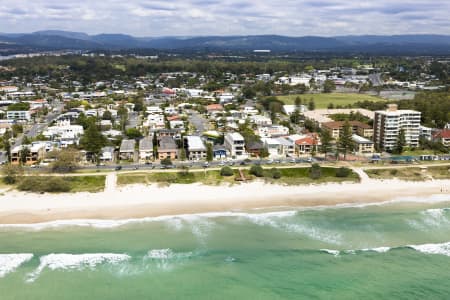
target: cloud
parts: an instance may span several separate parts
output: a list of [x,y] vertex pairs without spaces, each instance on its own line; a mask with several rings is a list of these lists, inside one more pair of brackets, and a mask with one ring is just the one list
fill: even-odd
[[450,34],[448,15],[450,8],[450,0],[436,0],[432,2],[425,0],[380,0],[376,1],[362,0],[357,1],[329,0],[176,0],[167,1],[157,0],[105,0],[101,1],[57,0],[16,0],[14,1],[0,1],[0,27],[2,31],[19,32],[30,32],[38,30],[55,29],[86,32],[91,34],[102,33],[124,33],[138,36],[187,35],[231,35],[276,34],[295,36],[306,35],[317,35],[326,36],[352,34],[398,34],[429,33]]

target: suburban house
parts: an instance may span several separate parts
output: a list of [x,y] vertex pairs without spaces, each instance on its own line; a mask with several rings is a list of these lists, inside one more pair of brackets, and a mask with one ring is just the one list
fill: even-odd
[[121,145],[119,151],[119,158],[122,160],[134,160],[135,151],[135,147],[136,141],[133,139],[124,139],[123,141],[122,139]]
[[153,159],[153,139],[151,136],[147,136],[140,140],[139,145],[139,159],[142,161],[148,161]]
[[229,152],[232,157],[240,159],[245,158],[247,158],[247,154],[245,150],[245,141],[243,137],[240,133],[235,132],[233,133],[228,133],[225,135],[224,142],[225,147]]
[[448,147],[450,147],[450,129],[445,129],[443,130],[442,130],[433,135],[433,140],[440,142],[445,146]]
[[31,115],[30,111],[7,111],[7,116],[6,116],[8,120],[15,120],[30,121],[31,119]]
[[213,150],[213,157],[215,160],[219,160],[224,159],[227,157],[227,152],[226,148],[222,145],[214,145]]
[[259,157],[261,155],[261,151],[266,148],[265,147],[264,143],[257,141],[253,141],[255,142],[250,142],[250,143],[246,145],[247,151],[251,156],[255,157]]
[[219,113],[223,112],[224,109],[222,105],[220,104],[211,104],[206,106],[207,113],[211,115],[212,114]]
[[173,138],[169,136],[163,136],[158,139],[159,146],[157,151],[158,155],[158,159],[167,159],[165,158],[176,159],[178,156],[178,149],[176,144]]
[[184,147],[186,151],[186,157],[190,160],[199,160],[206,159],[206,152],[207,150],[203,142],[199,136],[188,136],[184,137]]
[[374,152],[374,142],[370,140],[360,136],[353,134],[352,137],[355,147],[354,149],[356,153],[361,154],[373,154]]
[[271,138],[262,138],[262,142],[263,142],[269,153],[269,157],[274,158],[278,158],[282,156],[281,153],[281,147],[280,143],[277,139]]
[[295,141],[296,146],[298,154],[309,154],[314,151],[317,151],[320,144],[320,142],[317,136],[313,135],[308,135],[300,138]]
[[269,126],[264,126],[258,127],[257,131],[256,129],[256,134],[263,138],[277,137],[290,135],[289,134],[289,128],[279,125],[273,125]]
[[26,165],[30,165],[38,163],[40,160],[44,159],[46,151],[45,150],[45,145],[41,143],[37,143],[33,145],[22,145],[15,147],[11,150],[11,164],[20,164],[23,151],[26,151],[25,163]]
[[115,157],[114,152],[114,147],[108,146],[101,148],[101,153],[99,158],[101,162],[113,162]]
[[283,137],[276,138],[276,139],[280,144],[280,153],[283,155],[281,156],[291,157],[295,157],[295,142],[287,138]]

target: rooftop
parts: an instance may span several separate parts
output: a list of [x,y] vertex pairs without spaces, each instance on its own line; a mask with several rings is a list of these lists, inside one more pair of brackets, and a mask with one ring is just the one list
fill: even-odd
[[203,142],[199,136],[186,136],[185,139],[187,143],[189,151],[206,151],[206,148]]
[[121,141],[120,152],[134,152],[135,147],[135,143],[136,143],[134,139],[125,139]]
[[153,138],[149,136],[147,136],[140,140],[139,146],[139,150],[142,151],[149,151],[153,150]]

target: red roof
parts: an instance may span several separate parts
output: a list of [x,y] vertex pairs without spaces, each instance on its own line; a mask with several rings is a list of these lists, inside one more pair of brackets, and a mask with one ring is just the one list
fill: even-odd
[[168,116],[167,119],[169,121],[173,121],[182,119],[179,117],[181,116],[176,115],[172,116]]
[[219,104],[210,104],[212,105],[207,105],[206,107],[207,111],[222,110],[223,110],[223,106]]
[[450,129],[446,129],[444,130],[443,130],[436,134],[436,136],[444,139],[450,139]]
[[295,144],[298,145],[315,145],[317,144],[317,140],[312,137],[306,137],[295,141]]

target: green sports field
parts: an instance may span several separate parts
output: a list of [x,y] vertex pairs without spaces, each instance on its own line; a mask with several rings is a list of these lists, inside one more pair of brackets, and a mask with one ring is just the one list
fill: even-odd
[[331,93],[327,94],[323,93],[321,94],[305,94],[282,96],[278,96],[277,98],[282,101],[286,104],[293,104],[297,96],[298,96],[302,99],[303,103],[308,102],[311,98],[314,99],[315,104],[317,109],[327,108],[330,103],[333,103],[335,107],[339,105],[343,106],[352,105],[357,102],[366,100],[373,101],[385,101],[387,100],[378,97],[369,95],[361,94],[339,93]]

